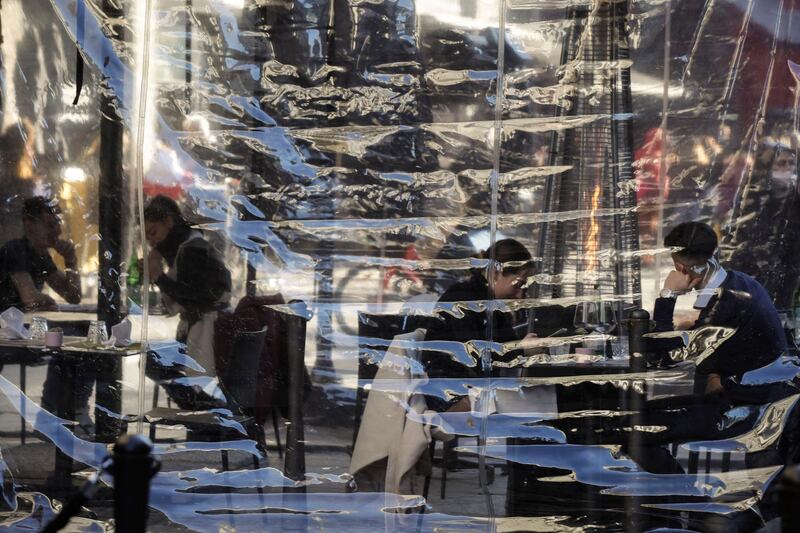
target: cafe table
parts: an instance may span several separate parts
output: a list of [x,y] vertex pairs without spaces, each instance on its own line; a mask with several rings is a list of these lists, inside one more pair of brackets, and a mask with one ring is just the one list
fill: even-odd
[[[95,409],[96,434],[99,441],[112,442],[122,430],[121,402],[121,377],[122,359],[141,354],[141,347],[138,343],[124,348],[104,347],[88,344],[84,337],[67,336],[60,348],[51,349],[30,340],[20,340],[0,339],[0,362],[7,364],[32,365],[47,362],[54,370],[50,376],[58,376],[56,382],[47,384],[55,388],[55,415],[65,420],[74,420],[76,412],[76,384],[79,379],[90,378],[92,384],[97,383]],[[56,446],[55,483],[69,485],[73,462],[68,450],[64,453]],[[25,421],[23,420],[22,434],[25,434]]]

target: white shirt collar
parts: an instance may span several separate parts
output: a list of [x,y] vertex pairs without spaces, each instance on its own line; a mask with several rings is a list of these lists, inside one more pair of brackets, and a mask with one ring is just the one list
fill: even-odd
[[711,298],[716,294],[716,290],[720,287],[727,277],[727,273],[724,268],[720,267],[712,276],[704,288],[697,291],[698,295],[695,301],[694,306],[695,309],[704,309],[708,304]]

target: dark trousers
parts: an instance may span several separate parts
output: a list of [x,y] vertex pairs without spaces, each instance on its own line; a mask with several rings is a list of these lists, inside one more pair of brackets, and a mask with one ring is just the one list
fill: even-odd
[[95,420],[97,440],[112,441],[122,431],[121,396],[121,361],[118,357],[75,355],[63,354],[52,359],[48,365],[46,378],[44,384],[42,400],[42,408],[64,419],[75,419],[77,413],[88,410],[92,389],[96,387]]
[[644,402],[641,411],[616,417],[613,411],[607,414],[555,420],[548,423],[564,432],[571,444],[616,444],[645,470],[658,474],[683,473],[681,466],[664,446],[674,442],[711,439],[719,435],[720,423],[727,406],[718,396],[691,395]]

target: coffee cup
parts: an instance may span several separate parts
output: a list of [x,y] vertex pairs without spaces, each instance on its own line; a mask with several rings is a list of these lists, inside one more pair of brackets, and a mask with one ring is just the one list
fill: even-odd
[[62,346],[63,342],[63,331],[58,331],[50,330],[45,333],[45,346],[49,348],[58,348]]

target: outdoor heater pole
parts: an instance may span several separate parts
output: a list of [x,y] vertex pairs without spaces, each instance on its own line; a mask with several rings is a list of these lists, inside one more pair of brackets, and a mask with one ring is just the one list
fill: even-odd
[[[98,320],[104,320],[108,328],[119,322],[121,298],[119,283],[122,262],[123,216],[126,212],[123,197],[124,186],[123,179],[123,125],[115,109],[115,101],[124,99],[124,95],[110,95],[104,92],[101,98],[100,150],[100,172],[98,204],[100,238],[98,253],[99,266],[98,277]],[[112,20],[123,15],[122,11],[113,5],[112,0],[103,0],[103,12]],[[123,34],[119,33],[119,38],[123,39]]]

